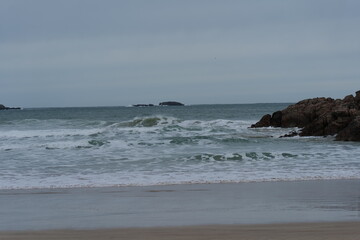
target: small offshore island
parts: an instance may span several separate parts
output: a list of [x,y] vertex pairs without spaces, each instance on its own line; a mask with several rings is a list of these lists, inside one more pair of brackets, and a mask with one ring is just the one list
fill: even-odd
[[2,104],[0,104],[0,110],[19,110],[22,108],[18,107],[7,107]]
[[[164,102],[161,102],[160,101],[159,106],[185,106],[184,104],[179,102],[173,101],[168,101]],[[152,107],[156,105],[153,104],[135,104],[131,106],[135,107]]]
[[290,128],[297,127],[302,129],[298,132],[294,131],[282,137],[303,136],[336,136],[335,139],[339,141],[360,141],[360,91],[357,91],[355,97],[351,95],[346,96],[344,99],[320,98],[307,99],[290,106],[283,110],[274,112],[272,115],[268,114],[264,115],[258,123],[251,125],[251,128],[268,127],[273,127]]

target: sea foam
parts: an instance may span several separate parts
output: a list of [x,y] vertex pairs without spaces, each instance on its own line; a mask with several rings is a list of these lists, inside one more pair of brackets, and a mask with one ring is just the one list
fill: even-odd
[[[133,186],[196,183],[310,180],[315,179],[339,179],[360,178],[359,143],[335,142],[332,137],[326,138],[278,138],[286,133],[297,129],[264,128],[256,129],[249,128],[254,121],[253,112],[258,112],[261,116],[270,106],[257,105],[228,105],[191,106],[179,108],[115,108],[101,109],[95,108],[73,109],[47,110],[25,111],[22,119],[10,119],[0,122],[0,162],[1,166],[0,189],[25,188],[72,187]],[[280,105],[273,104],[274,109]]]

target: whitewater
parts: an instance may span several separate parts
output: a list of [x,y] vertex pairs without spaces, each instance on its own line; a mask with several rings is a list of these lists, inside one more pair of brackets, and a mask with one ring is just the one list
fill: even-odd
[[239,182],[310,180],[317,179],[360,179],[360,143],[334,141],[334,137],[305,137],[279,138],[285,134],[296,129],[267,128],[251,129],[251,125],[259,120],[262,115],[286,108],[289,104],[276,104],[199,105],[176,107],[165,106],[145,107],[104,107],[82,108],[41,108],[0,111],[0,189],[19,189],[122,186],[141,186],[175,184]]

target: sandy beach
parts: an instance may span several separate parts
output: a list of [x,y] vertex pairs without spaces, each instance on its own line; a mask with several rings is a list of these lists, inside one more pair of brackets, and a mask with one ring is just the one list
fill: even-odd
[[111,239],[121,239],[138,240],[142,239],[157,240],[167,239],[186,240],[194,239],[219,240],[223,239],[230,240],[236,239],[261,240],[303,240],[307,239],[316,240],[324,239],[329,240],[355,240],[359,239],[360,233],[360,222],[343,222],[341,223],[317,223],[285,224],[253,225],[218,225],[202,226],[143,228],[108,229],[88,230],[62,230],[23,232],[4,232],[0,233],[1,239],[6,240],[24,239],[27,240],[38,240],[47,239],[51,240],[74,239],[84,239],[91,240],[100,239],[104,240]]
[[133,187],[86,188],[62,189],[0,190],[0,239],[194,239],[356,239],[360,234],[360,180],[323,180],[317,181],[243,183],[223,184],[203,184]]

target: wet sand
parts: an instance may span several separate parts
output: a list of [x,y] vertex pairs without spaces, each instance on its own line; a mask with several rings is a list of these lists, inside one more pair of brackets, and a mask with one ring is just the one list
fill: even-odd
[[4,232],[0,233],[0,238],[4,240],[24,239],[25,240],[61,240],[65,239],[69,240],[74,239],[94,240],[100,239],[104,240],[111,239],[141,240],[145,239],[152,240],[172,239],[177,240],[202,240],[200,239],[209,240],[236,240],[240,239],[255,240],[303,240],[307,239],[316,240],[355,240],[359,239],[360,233],[360,222],[343,222],[341,223],[312,223],[290,224],[249,225],[223,225],[201,226],[173,227],[141,228],[113,229],[83,230],[59,230],[45,231],[23,232]]
[[277,182],[222,184],[201,184],[137,187],[119,187],[63,189],[0,190],[0,239],[110,239],[114,237],[118,239],[191,239],[237,239],[241,236],[246,239],[358,239],[360,226],[360,180],[329,180],[321,181]]

